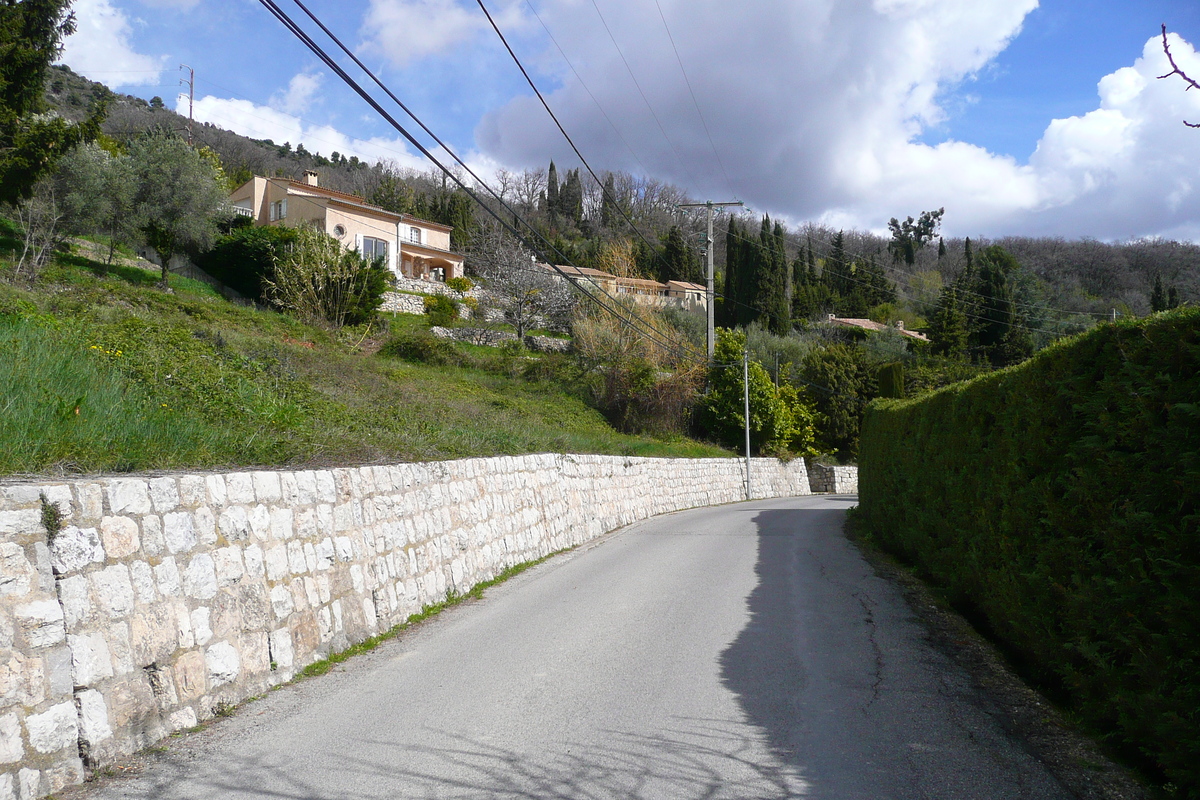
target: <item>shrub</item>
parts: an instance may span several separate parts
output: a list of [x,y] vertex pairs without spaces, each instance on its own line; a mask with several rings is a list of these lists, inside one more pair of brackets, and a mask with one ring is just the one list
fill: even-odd
[[[195,255],[197,265],[210,275],[245,297],[258,301],[265,301],[265,283],[272,275],[275,261],[287,247],[296,241],[297,233],[295,229],[279,226],[234,227],[229,234],[218,239],[211,250]],[[236,217],[240,220],[249,220],[245,217]]]
[[465,277],[451,277],[444,282],[446,286],[460,295],[462,295],[474,288],[474,282]]
[[450,341],[434,336],[427,332],[392,335],[379,350],[380,355],[397,358],[411,362],[445,366],[450,365],[457,365],[461,363],[461,357],[458,350]]
[[424,297],[424,312],[428,321],[431,326],[447,327],[453,325],[458,318],[458,305],[452,298],[442,295],[432,295]]
[[1023,364],[946,388],[918,400],[872,403],[863,423],[860,479],[861,509],[877,540],[944,588],[953,602],[974,610],[1035,678],[1055,690],[1079,717],[1188,798],[1200,795],[1200,545],[1200,311],[1188,310],[1105,326],[1046,349]]
[[368,260],[355,251],[343,249],[337,240],[320,231],[309,228],[297,229],[296,239],[275,256],[272,276],[265,281],[265,294],[272,304],[308,320],[322,320],[335,326],[363,324],[372,318],[382,302],[382,296],[393,278],[381,259]]

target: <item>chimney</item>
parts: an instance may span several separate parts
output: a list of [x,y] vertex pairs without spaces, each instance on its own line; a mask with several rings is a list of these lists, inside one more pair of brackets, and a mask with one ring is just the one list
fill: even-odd
[[835,316],[832,312],[827,315],[827,321],[830,323],[834,322]]
[[902,331],[905,330],[904,326],[904,322],[903,320],[899,320],[894,324],[897,329]]
[[315,171],[307,170],[303,174],[303,180],[304,184],[315,187],[318,186],[318,175]]

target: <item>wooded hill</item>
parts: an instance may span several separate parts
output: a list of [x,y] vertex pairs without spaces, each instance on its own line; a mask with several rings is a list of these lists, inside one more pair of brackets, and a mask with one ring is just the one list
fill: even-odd
[[[600,184],[581,168],[563,170],[551,162],[546,167],[499,173],[493,185],[499,196],[546,237],[557,251],[577,265],[664,279],[702,280],[704,235],[701,215],[680,212],[674,205],[694,200],[684,190],[661,181],[620,172],[600,172]],[[826,275],[826,283],[893,285],[894,293],[875,291],[871,299],[887,298],[864,309],[849,309],[827,301],[798,306],[771,292],[797,292],[799,267],[819,278],[829,263],[838,231],[823,224],[806,224],[792,230],[769,223],[771,257],[789,268],[775,276],[743,276],[767,287],[736,297],[736,279],[726,281],[727,254],[745,260],[747,243],[760,244],[757,218],[742,217],[731,240],[729,218],[718,220],[715,248],[719,292],[731,295],[724,318],[738,324],[781,317],[791,307],[786,327],[832,312],[845,317],[855,310],[904,321],[910,327],[922,328],[934,311],[942,288],[953,283],[966,265],[966,239],[933,240],[903,258],[892,257],[889,238],[867,232],[844,231],[842,275]],[[1038,347],[1061,334],[1082,330],[1116,310],[1123,317],[1149,314],[1156,281],[1181,304],[1200,299],[1200,245],[1150,238],[1109,243],[1086,239],[1007,237],[970,240],[976,252],[997,244],[1013,255],[1021,268],[1009,275],[1011,294]],[[324,186],[357,194],[381,206],[456,226],[455,247],[469,252],[475,232],[493,223],[489,217],[442,175],[402,168],[387,161],[371,164],[341,153],[317,154],[299,145],[251,139],[210,124],[193,125],[194,140],[216,152],[232,185],[254,174],[297,177],[305,170],[316,169]],[[93,99],[111,98],[104,133],[121,142],[153,127],[184,131],[188,120],[164,106],[128,95],[117,95],[61,65],[51,69],[46,82],[47,99],[61,115],[80,120]]]

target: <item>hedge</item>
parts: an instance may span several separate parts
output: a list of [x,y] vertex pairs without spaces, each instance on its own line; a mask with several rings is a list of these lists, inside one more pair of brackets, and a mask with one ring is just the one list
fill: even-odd
[[1052,689],[1080,719],[1181,797],[1200,798],[1200,483],[1200,310],[1184,309],[1098,328],[1052,346],[1025,363],[911,400],[877,400],[867,409],[861,433],[859,486],[862,519],[877,541],[945,590],[951,602],[973,611],[1035,680]]

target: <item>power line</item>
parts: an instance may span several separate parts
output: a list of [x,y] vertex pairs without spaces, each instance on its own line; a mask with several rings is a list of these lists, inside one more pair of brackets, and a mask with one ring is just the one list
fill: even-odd
[[[272,0],[260,0],[261,4],[352,89],[427,158],[447,175],[470,197],[502,226],[532,250],[538,252],[527,237],[478,197],[462,180],[442,163],[367,92]],[[554,246],[523,220],[455,154],[443,143],[369,70],[298,0],[296,4],[345,52],[403,109],[468,172],[501,203],[503,207],[540,239],[555,253],[570,263]],[[638,322],[624,316],[586,289],[557,265],[549,264],[579,292],[633,330],[640,328]],[[648,333],[644,329],[639,331],[648,340],[668,350],[688,350],[690,346],[661,340],[652,328]],[[613,300],[595,281],[591,281],[605,298]]]
[[668,37],[692,99],[714,155],[725,179],[728,188],[731,194],[736,195],[731,181],[715,145],[685,68],[664,14],[659,0],[655,0],[655,4],[658,10]]
[[526,0],[526,4],[537,19],[573,73],[601,113],[641,168],[643,174],[650,175],[649,171],[607,113],[602,105],[588,86],[544,21],[537,12],[530,0]]
[[664,127],[641,87],[629,63],[614,36],[595,0],[592,0],[592,4],[596,11],[610,39],[614,45],[634,84],[650,112],[665,140],[671,148],[690,179],[693,187],[698,187],[698,183],[684,160],[666,132]]

